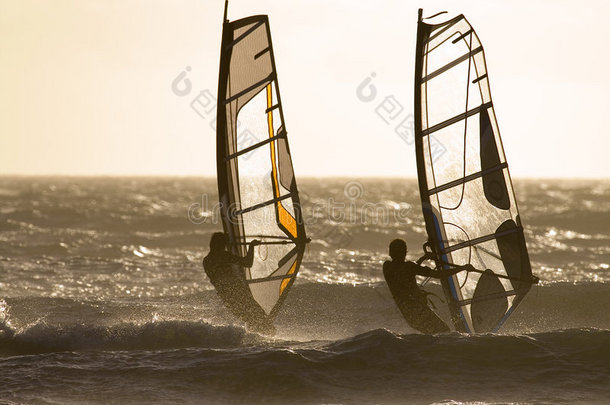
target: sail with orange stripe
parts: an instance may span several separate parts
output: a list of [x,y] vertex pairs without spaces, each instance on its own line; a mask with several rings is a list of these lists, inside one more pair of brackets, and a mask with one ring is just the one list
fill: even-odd
[[224,230],[228,236],[233,253],[242,256],[246,256],[248,243],[257,238],[263,242],[257,247],[253,267],[242,269],[254,299],[271,319],[275,317],[296,277],[302,260],[307,240],[300,206],[297,186],[294,174],[279,90],[268,17],[263,14],[229,22],[225,14],[222,39],[217,116],[217,166],[220,209]]

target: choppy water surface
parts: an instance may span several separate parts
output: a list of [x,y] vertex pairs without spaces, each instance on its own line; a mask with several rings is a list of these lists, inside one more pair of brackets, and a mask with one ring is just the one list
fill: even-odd
[[380,268],[390,239],[404,237],[416,259],[426,238],[415,180],[366,179],[300,180],[300,186],[311,243],[297,281],[277,318],[278,335],[273,339],[251,333],[225,312],[200,266],[211,233],[219,229],[215,179],[127,178],[52,178],[2,177],[0,185],[0,400],[22,403],[107,403],[294,402],[309,403],[558,402],[599,402],[609,398],[608,377],[610,373],[610,181],[516,180],[515,184],[534,272],[542,278],[498,335],[458,335],[422,336],[407,328],[383,282]]

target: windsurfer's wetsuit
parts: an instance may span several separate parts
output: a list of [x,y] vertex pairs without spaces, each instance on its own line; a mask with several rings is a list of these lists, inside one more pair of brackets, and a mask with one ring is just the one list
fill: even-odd
[[259,332],[268,333],[274,332],[274,327],[259,304],[255,301],[245,279],[243,272],[243,267],[252,267],[254,256],[254,249],[251,245],[245,257],[234,255],[225,250],[219,251],[211,251],[203,260],[204,269],[208,277],[215,288],[217,293],[232,314],[246,322],[249,327]]
[[394,299],[397,305],[408,324],[422,333],[431,334],[451,331],[449,328],[429,307],[427,301],[427,293],[423,291],[417,286],[416,275],[437,278],[447,277],[459,271],[461,269],[436,271],[424,266],[422,266],[410,261],[386,261],[383,265],[383,274]]

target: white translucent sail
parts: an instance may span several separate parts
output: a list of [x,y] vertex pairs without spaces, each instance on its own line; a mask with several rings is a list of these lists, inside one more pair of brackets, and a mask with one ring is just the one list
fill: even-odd
[[[439,24],[427,24],[422,21],[420,11],[416,57],[415,91],[416,147],[420,192],[426,225],[432,249],[436,254],[438,265],[447,268],[470,263],[481,272],[462,272],[442,282],[456,328],[461,331],[482,332],[497,330],[531,287],[531,269],[519,214],[492,102],[484,51],[479,38],[463,14]],[[435,155],[431,146],[431,135],[447,149],[441,156]]]

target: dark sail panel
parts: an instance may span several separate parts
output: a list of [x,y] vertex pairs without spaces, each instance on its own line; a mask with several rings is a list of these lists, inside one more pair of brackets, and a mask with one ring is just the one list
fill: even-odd
[[262,240],[262,245],[258,247],[253,266],[242,270],[255,300],[271,319],[275,316],[296,276],[302,259],[307,239],[302,219],[298,193],[288,143],[267,16],[253,16],[224,24],[221,51],[217,121],[217,169],[221,219],[234,253],[245,257],[248,243],[255,239]]
[[480,150],[481,170],[483,174],[483,185],[486,198],[492,204],[498,208],[506,210],[510,209],[510,202],[506,185],[503,173],[499,170],[492,170],[500,166],[500,158],[498,154],[498,149],[488,113],[486,110],[479,113],[480,119]]
[[504,316],[508,308],[508,302],[503,285],[495,274],[490,270],[486,270],[479,279],[473,295],[471,306],[471,312],[474,329],[476,331],[489,331],[494,329]]
[[[416,49],[415,78],[415,139],[420,193],[427,232],[439,267],[450,268],[455,265],[471,264],[481,272],[462,272],[442,281],[455,328],[467,332],[482,332],[497,330],[530,289],[531,281],[531,270],[515,197],[495,115],[490,89],[484,49],[478,36],[463,15],[435,24],[423,23],[420,10]],[[431,145],[431,135],[446,148],[446,153],[435,159]]]

